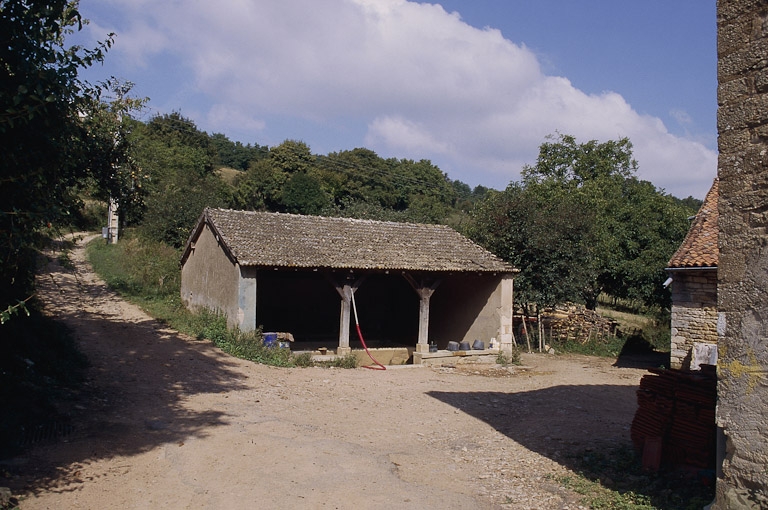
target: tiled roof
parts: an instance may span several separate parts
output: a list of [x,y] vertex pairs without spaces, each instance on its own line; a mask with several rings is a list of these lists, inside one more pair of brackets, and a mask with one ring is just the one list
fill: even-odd
[[718,245],[718,210],[719,182],[716,178],[695,218],[683,242],[669,262],[668,268],[717,267],[719,254]]
[[308,268],[342,268],[346,269],[479,272],[514,272],[513,267],[447,226],[311,216],[279,213],[206,209],[195,232],[199,232],[203,223],[207,223],[220,237],[225,246],[241,266]]

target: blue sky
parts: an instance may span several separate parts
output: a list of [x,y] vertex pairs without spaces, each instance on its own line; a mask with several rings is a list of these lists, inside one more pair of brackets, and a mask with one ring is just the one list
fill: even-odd
[[245,143],[274,146],[286,139],[304,140],[316,154],[367,146],[383,157],[429,159],[455,180],[501,189],[517,178],[523,165],[535,163],[539,145],[556,132],[574,135],[580,141],[631,138],[639,165],[638,176],[677,196],[703,198],[716,174],[716,29],[715,0],[646,0],[642,2],[618,2],[614,0],[446,0],[438,2],[395,0],[222,0],[216,1],[80,0],[80,12],[92,22],[77,38],[87,44],[115,31],[117,39],[105,62],[84,74],[92,82],[113,76],[135,83],[134,94],[151,98],[145,117],[178,111],[209,133],[218,132]]

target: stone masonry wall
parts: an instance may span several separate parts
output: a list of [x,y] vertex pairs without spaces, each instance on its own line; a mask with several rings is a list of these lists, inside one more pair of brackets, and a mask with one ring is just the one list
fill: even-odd
[[706,270],[678,271],[674,273],[672,288],[671,335],[670,367],[674,369],[689,369],[693,347],[693,343],[717,343],[717,269]]
[[717,483],[715,509],[768,508],[768,381],[766,376],[768,365],[768,0],[718,0],[718,131],[720,192],[719,211],[719,281],[718,294],[719,372],[717,421],[725,435],[725,457]]

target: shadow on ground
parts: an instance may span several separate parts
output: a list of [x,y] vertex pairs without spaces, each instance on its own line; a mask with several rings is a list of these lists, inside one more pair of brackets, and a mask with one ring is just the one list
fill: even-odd
[[[73,271],[62,268],[53,262],[50,279],[44,277],[39,286],[42,292],[55,292],[61,294],[53,315],[75,332],[77,344],[89,363],[82,386],[70,389],[66,398],[56,404],[58,413],[52,413],[49,423],[41,423],[32,431],[22,431],[19,438],[28,452],[0,463],[0,468],[8,478],[0,484],[10,486],[14,492],[34,492],[56,486],[76,487],[78,480],[78,465],[103,458],[141,454],[165,443],[182,442],[191,437],[204,437],[210,428],[227,424],[229,416],[222,410],[210,409],[195,413],[183,404],[190,396],[206,393],[223,393],[246,387],[242,373],[234,369],[236,362],[206,341],[198,341],[180,334],[141,314],[126,319],[117,299],[105,286],[81,281]],[[35,456],[36,449],[47,449],[45,463]]]
[[[607,385],[574,385],[570,386],[557,386],[533,391],[512,393],[494,392],[454,392],[432,391],[429,395],[470,415],[487,423],[498,431],[529,449],[554,460],[568,467],[574,467],[570,461],[572,456],[587,449],[630,444],[629,429],[632,417],[631,412],[627,420],[628,404],[636,401],[634,386]],[[620,410],[614,415],[605,402],[615,402]]]
[[[430,396],[482,421],[528,449],[553,460],[594,483],[596,488],[591,490],[598,494],[601,485],[622,494],[630,494],[629,499],[646,501],[657,508],[686,509],[693,502],[699,509],[712,498],[712,489],[697,474],[678,471],[643,472],[639,458],[633,453],[630,437],[630,428],[636,406],[636,387],[617,385],[562,385],[536,390],[518,393],[437,391],[427,392]],[[569,482],[557,480],[567,486],[574,480],[569,476]],[[462,441],[469,441],[464,434]]]

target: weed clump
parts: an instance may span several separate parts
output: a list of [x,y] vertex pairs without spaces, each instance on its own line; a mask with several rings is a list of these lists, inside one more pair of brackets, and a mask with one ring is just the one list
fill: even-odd
[[517,347],[513,347],[513,349],[509,352],[507,352],[500,350],[496,358],[496,363],[502,366],[506,367],[510,365],[521,365],[521,355],[520,351]]
[[714,496],[713,485],[710,478],[699,473],[693,474],[682,471],[661,471],[654,473],[643,471],[640,460],[630,446],[620,446],[604,450],[596,450],[590,449],[573,456],[571,460],[574,468],[574,474],[559,476],[547,476],[558,483],[582,496],[581,504],[594,508],[638,510],[668,509],[690,510],[702,508],[711,501]]
[[353,369],[358,367],[358,361],[357,357],[353,354],[348,354],[344,356],[339,356],[331,360],[325,361],[321,361],[315,362],[315,365],[330,368],[338,368]]

